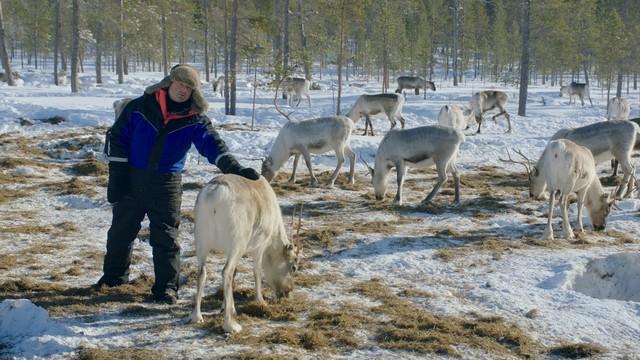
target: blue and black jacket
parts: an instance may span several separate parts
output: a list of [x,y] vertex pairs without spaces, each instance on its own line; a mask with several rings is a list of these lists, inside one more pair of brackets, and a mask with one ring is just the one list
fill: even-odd
[[133,100],[128,103],[112,127],[107,133],[105,148],[106,155],[111,163],[126,163],[133,168],[150,172],[169,174],[178,173],[183,169],[187,153],[193,143],[199,153],[207,158],[209,162],[218,166],[223,173],[236,172],[242,168],[230,153],[224,142],[213,128],[211,121],[206,115],[197,115],[190,108],[181,113],[168,113],[166,106],[166,89],[160,89],[152,94],[146,94]]

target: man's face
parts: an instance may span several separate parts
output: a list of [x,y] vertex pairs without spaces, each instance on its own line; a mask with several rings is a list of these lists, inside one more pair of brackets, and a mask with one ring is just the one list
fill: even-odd
[[187,101],[190,97],[192,93],[192,89],[184,83],[177,81],[173,81],[169,88],[169,95],[172,101],[180,103]]

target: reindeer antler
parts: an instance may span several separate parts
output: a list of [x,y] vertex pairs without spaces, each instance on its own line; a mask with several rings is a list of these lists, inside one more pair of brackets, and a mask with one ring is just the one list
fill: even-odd
[[508,149],[507,150],[508,159],[497,158],[502,162],[519,164],[525,167],[528,175],[532,172],[533,165],[531,165],[531,161],[523,154],[521,150],[517,149],[513,149],[514,152],[519,155],[526,160],[524,161],[519,161],[513,160]]
[[292,121],[289,116],[294,112],[286,113],[281,110],[278,105],[278,91],[280,87],[282,82],[284,81],[285,77],[283,76],[282,78],[278,80],[275,91],[274,103],[275,107],[276,110],[289,121]]
[[302,249],[302,242],[300,239],[300,232],[302,225],[302,221],[303,203],[301,203],[300,208],[298,220],[298,226],[297,228],[295,241],[297,248],[297,254],[301,253]]
[[374,170],[366,161],[362,155],[362,151],[358,152],[358,156],[363,162],[367,168],[370,174],[373,174]]

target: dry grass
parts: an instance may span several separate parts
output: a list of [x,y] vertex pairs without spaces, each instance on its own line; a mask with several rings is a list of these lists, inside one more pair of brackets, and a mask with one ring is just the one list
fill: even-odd
[[108,174],[108,166],[105,164],[94,159],[90,159],[71,165],[71,172],[78,176],[100,176]]
[[10,255],[0,255],[0,270],[9,270],[15,267],[17,263],[16,258],[17,260],[16,256]]
[[437,316],[397,296],[379,280],[375,279],[370,281],[357,284],[353,287],[352,291],[382,302],[380,306],[375,307],[373,311],[386,316],[388,320],[380,321],[376,334],[376,340],[383,348],[453,356],[460,356],[455,347],[461,344],[499,356],[509,356],[531,357],[536,355],[540,349],[536,346],[531,338],[514,325],[508,323],[497,317],[484,317],[472,314],[470,318],[462,318],[450,316]]
[[137,304],[148,300],[153,279],[148,276],[141,276],[128,284],[112,288],[103,288],[99,292],[89,287],[69,287],[49,282],[36,282],[29,278],[23,278],[16,280],[11,280],[0,283],[0,300],[10,298],[28,298],[34,303],[48,310],[50,315],[55,316],[98,314],[103,312],[107,309],[121,307],[126,304]]
[[0,168],[7,169],[14,169],[19,166],[40,167],[46,166],[42,163],[28,158],[5,157],[0,159]]
[[263,352],[251,350],[247,350],[229,354],[225,355],[223,359],[236,360],[287,360],[291,359],[296,358],[295,356],[283,355],[271,354],[267,354]]
[[334,283],[338,280],[344,276],[338,273],[318,274],[308,274],[303,272],[299,272],[295,274],[294,279],[296,287],[309,288],[317,286],[326,283]]
[[607,352],[606,348],[597,344],[589,343],[567,343],[552,347],[548,352],[550,355],[559,356],[563,358],[569,358],[574,359],[592,357],[596,356],[601,355]]
[[76,360],[161,360],[165,359],[164,354],[160,351],[142,349],[126,348],[111,349],[109,350],[93,348],[82,348],[79,352],[73,359]]
[[26,197],[30,195],[28,192],[22,190],[16,189],[0,188],[0,204],[8,202],[17,199]]

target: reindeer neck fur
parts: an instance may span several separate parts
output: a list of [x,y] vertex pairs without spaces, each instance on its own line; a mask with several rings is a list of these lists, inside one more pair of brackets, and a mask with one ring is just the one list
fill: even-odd
[[273,169],[280,169],[285,162],[291,157],[291,151],[290,153],[291,145],[289,144],[290,138],[287,134],[287,127],[292,123],[287,123],[280,132],[276,138],[272,147],[269,157],[271,158],[273,165]]

